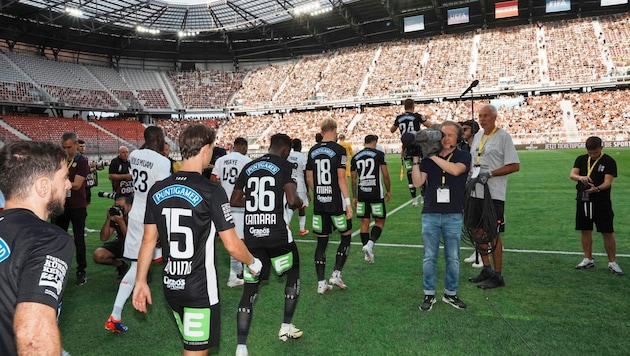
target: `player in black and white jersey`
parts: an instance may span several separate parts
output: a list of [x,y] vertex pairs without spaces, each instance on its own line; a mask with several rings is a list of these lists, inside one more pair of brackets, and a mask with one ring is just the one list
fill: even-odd
[[[220,183],[224,189],[228,198],[230,197],[233,191],[235,182],[243,168],[247,163],[251,162],[251,158],[247,157],[248,143],[246,139],[242,137],[237,137],[234,142],[232,152],[217,159],[212,170],[211,179]],[[227,284],[229,288],[243,285],[243,279],[237,276],[243,272],[242,264],[232,257],[230,259],[230,272]],[[244,239],[243,230],[243,220],[244,208],[240,207],[231,207],[234,222],[237,234],[240,239]]]
[[[404,112],[396,117],[394,122],[390,129],[391,133],[399,131],[401,136],[406,133],[410,133],[414,134],[420,131],[423,124],[426,128],[431,127],[433,123],[424,116],[418,113],[415,113],[415,101],[409,98],[404,100]],[[416,208],[418,205],[416,189],[413,183],[411,174],[413,166],[412,161],[413,156],[406,147],[403,147],[403,151],[401,153],[401,161],[406,171],[409,190],[413,200],[412,205]]]
[[341,241],[336,256],[335,266],[329,282],[343,289],[348,288],[341,278],[341,272],[348,256],[351,241],[352,217],[353,213],[350,200],[346,173],[346,149],[335,142],[337,138],[337,122],[332,119],[324,119],[320,126],[323,138],[322,142],[315,145],[309,151],[306,171],[307,183],[313,193],[314,199],[313,219],[312,228],[318,239],[315,255],[315,263],[318,282],[318,293],[322,294],[333,288],[325,281],[326,249],[330,235],[335,228],[341,235]]
[[128,328],[121,322],[122,311],[127,300],[131,296],[135,283],[137,268],[137,260],[144,230],[144,217],[148,192],[155,182],[164,179],[170,175],[171,161],[162,155],[165,138],[162,129],[156,126],[148,126],[144,132],[145,144],[139,149],[132,151],[129,157],[130,169],[134,186],[134,202],[129,215],[127,234],[125,240],[124,252],[123,256],[131,261],[130,268],[121,280],[111,315],[105,323],[105,329],[118,333],[125,332]]
[[303,333],[291,323],[298,301],[300,285],[299,253],[288,226],[285,204],[292,209],[302,206],[302,201],[297,194],[297,184],[292,177],[293,165],[286,160],[291,150],[292,141],[289,136],[279,133],[271,136],[269,153],[251,162],[244,167],[235,185],[231,200],[232,206],[245,206],[245,244],[252,253],[264,263],[260,276],[252,276],[244,272],[245,285],[237,314],[237,356],[244,356],[248,355],[246,343],[252,318],[253,304],[258,294],[261,280],[267,280],[272,268],[278,276],[286,275],[284,315],[282,324],[278,335],[280,340],[285,341],[301,337]]
[[184,354],[207,354],[209,348],[219,346],[220,334],[220,306],[218,280],[215,262],[215,239],[217,232],[230,256],[248,265],[253,274],[258,274],[262,266],[260,260],[254,258],[236,234],[229,204],[224,190],[219,185],[204,178],[201,173],[211,158],[215,136],[214,130],[200,123],[184,127],[178,139],[183,162],[179,171],[162,181],[155,183],[148,192],[143,239],[138,258],[138,270],[132,305],[139,311],[146,312],[146,303],[153,303],[147,281],[147,275],[158,236],[162,245],[165,262],[162,278],[164,294],[179,327],[184,347]]
[[[386,208],[385,203],[391,199],[390,177],[384,153],[376,149],[378,141],[378,136],[374,135],[367,135],[364,140],[364,144],[365,148],[355,155],[351,161],[351,167],[353,198],[353,205],[355,206],[357,217],[361,219],[360,234],[366,261],[370,263],[374,263],[374,255],[373,250],[374,244],[380,236],[385,223],[386,215]],[[371,216],[376,221],[370,233],[369,226]],[[384,182],[385,192],[383,189]]]
[[73,240],[63,229],[47,222],[48,218],[63,213],[67,190],[71,188],[66,161],[67,154],[61,146],[49,142],[17,141],[8,143],[0,151],[0,187],[6,199],[4,210],[0,216],[0,355],[61,355],[62,351],[60,334],[57,324],[57,317],[60,310],[74,249]]
[[[302,236],[306,235],[310,232],[306,228],[306,209],[309,205],[310,197],[305,179],[306,179],[305,172],[306,170],[307,158],[305,154],[301,152],[302,148],[302,143],[300,139],[296,138],[292,140],[292,150],[287,159],[293,166],[293,171],[292,175],[297,184],[297,191],[298,195],[303,202],[302,206],[298,208],[299,235]],[[290,209],[288,211],[288,222],[291,222],[294,210]]]

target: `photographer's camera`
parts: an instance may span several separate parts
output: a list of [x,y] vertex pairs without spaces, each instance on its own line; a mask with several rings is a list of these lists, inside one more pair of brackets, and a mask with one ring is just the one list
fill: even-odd
[[102,191],[99,191],[98,194],[98,196],[104,198],[115,199],[115,193],[106,192]]

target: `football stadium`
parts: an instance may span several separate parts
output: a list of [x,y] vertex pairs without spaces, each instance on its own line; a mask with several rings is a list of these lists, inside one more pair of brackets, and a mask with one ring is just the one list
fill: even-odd
[[[145,314],[135,310],[130,295],[114,325],[110,317],[125,270],[101,262],[97,257],[114,203],[111,169],[123,146],[131,153],[144,149],[146,127],[162,128],[172,162],[181,161],[179,136],[192,124],[204,124],[216,132],[216,146],[230,152],[240,137],[246,139],[246,155],[255,160],[267,153],[277,132],[302,140],[303,154],[316,145],[321,123],[332,118],[355,154],[363,150],[366,136],[375,134],[385,154],[391,184],[391,198],[386,203],[387,216],[380,237],[367,254],[355,208],[342,282],[325,293],[319,290],[316,261],[321,252],[317,234],[313,233],[314,199],[306,209],[306,227],[296,212],[288,225],[300,255],[299,298],[292,321],[301,334],[278,340],[287,294],[284,276],[261,282],[247,339],[249,355],[614,355],[630,351],[630,314],[624,306],[630,286],[621,269],[630,269],[630,102],[630,6],[627,0],[207,0],[6,0],[0,2],[0,147],[21,141],[49,141],[60,145],[73,132],[82,142],[92,170],[91,195],[84,228],[87,263],[80,281],[74,277],[78,261],[73,257],[57,319],[64,355],[177,355],[182,353],[181,325],[163,294],[163,262],[150,263],[152,303]],[[468,280],[486,270],[463,260],[475,251],[474,243],[465,235],[461,241],[457,295],[466,303],[461,307],[440,298],[423,309],[426,290],[423,286],[423,192],[410,193],[397,117],[405,112],[408,98],[414,102],[412,110],[433,124],[474,121],[484,126],[480,113],[490,105],[496,107],[496,126],[510,136],[521,166],[508,177],[501,234],[503,267],[500,288],[483,288]],[[210,354],[234,355],[238,342],[238,312],[245,286],[230,285],[231,257],[217,237],[215,259],[220,299],[220,346],[210,348]],[[579,215],[581,190],[609,193],[615,220],[612,242],[596,221],[590,260],[585,253],[584,235],[576,228],[576,198]],[[601,151],[617,165],[604,183],[580,188],[598,162],[588,156],[587,173],[573,175],[579,156],[592,154],[586,140],[594,136],[601,138]],[[446,290],[445,277],[451,265],[442,246],[437,257],[436,297]],[[336,230],[330,236],[327,273],[332,270],[341,240]],[[493,133],[477,136],[477,160]],[[0,268],[5,257],[0,243]],[[354,193],[349,175],[347,192]]]

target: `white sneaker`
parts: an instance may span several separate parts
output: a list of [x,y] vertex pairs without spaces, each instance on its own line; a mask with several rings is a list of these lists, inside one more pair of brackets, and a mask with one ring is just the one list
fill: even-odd
[[227,283],[227,286],[231,288],[238,287],[236,286],[241,286],[244,284],[244,280],[243,279],[235,278],[237,279],[231,278],[230,278]]
[[366,261],[371,264],[374,264],[375,262],[374,258],[374,254],[371,248],[369,248],[369,245],[365,245],[362,249],[365,255],[365,261]]
[[344,290],[348,288],[341,278],[341,272],[339,271],[334,271],[330,279],[329,278],[329,282],[331,285],[335,285],[337,286],[341,289]]
[[318,284],[317,293],[319,294],[323,294],[328,291],[332,290],[332,285],[329,285],[325,280],[323,281],[319,281]]
[[415,196],[412,200],[412,206],[415,207],[413,208],[418,207],[418,198],[416,197]]
[[285,342],[289,339],[295,339],[299,338],[303,335],[303,331],[299,329],[298,329],[292,324],[290,324],[286,327],[281,327],[278,334],[279,340]]
[[248,356],[248,350],[246,345],[239,344],[237,347],[235,355],[238,356]]
[[579,264],[575,266],[575,269],[585,269],[594,268],[595,266],[594,261],[595,260],[591,259],[584,258]]
[[613,273],[619,276],[623,276],[624,274],[624,273],[621,269],[616,262],[609,262],[608,265],[608,269]]
[[464,262],[468,263],[472,263],[475,262],[477,253],[476,251],[472,251],[474,252],[468,257],[464,259]]
[[473,262],[471,266],[474,268],[482,268],[484,266],[482,260],[481,262],[481,258],[478,263]]

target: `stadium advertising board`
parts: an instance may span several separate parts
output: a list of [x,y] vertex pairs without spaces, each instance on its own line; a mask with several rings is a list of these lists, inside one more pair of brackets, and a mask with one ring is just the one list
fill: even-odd
[[458,24],[469,23],[469,9],[470,8],[466,7],[465,8],[449,9],[447,12],[447,24],[450,25]]
[[424,15],[420,15],[416,16],[408,17],[404,18],[404,32],[409,32],[420,31],[425,29],[424,22]]
[[601,0],[601,6],[610,6],[614,5],[627,4],[628,2],[628,0]]
[[503,18],[512,17],[518,16],[518,0],[512,1],[499,2],[495,4],[495,19]]
[[546,13],[569,11],[571,8],[571,1],[569,0],[546,0]]

